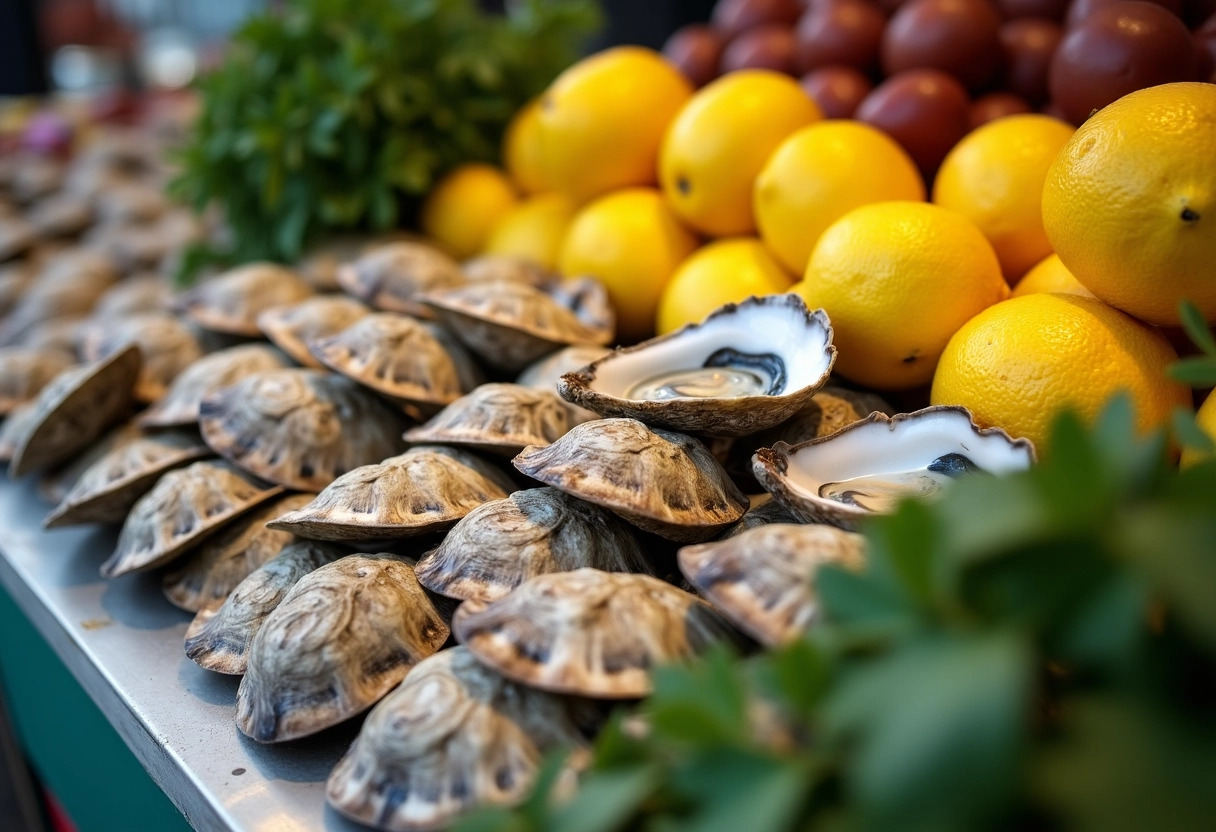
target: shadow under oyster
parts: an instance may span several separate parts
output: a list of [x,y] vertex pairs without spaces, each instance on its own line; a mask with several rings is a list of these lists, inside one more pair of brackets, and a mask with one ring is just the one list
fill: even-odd
[[352,263],[341,266],[337,273],[337,281],[346,292],[380,310],[410,314],[419,317],[432,317],[429,309],[417,300],[423,292],[463,285],[468,281],[458,263],[446,254],[433,246],[417,242],[401,241],[388,243],[371,248]]
[[80,348],[81,357],[86,361],[100,360],[131,344],[139,348],[142,360],[135,388],[135,398],[146,403],[155,402],[164,396],[170,383],[182,370],[202,357],[203,350],[198,339],[190,328],[177,319],[165,313],[153,312],[97,320],[83,327]]
[[322,366],[308,349],[311,341],[335,335],[372,311],[357,299],[341,295],[316,295],[290,305],[272,307],[262,311],[257,318],[257,324],[265,336],[301,366],[316,368]]
[[456,445],[495,454],[514,456],[529,445],[542,446],[551,444],[567,432],[571,426],[570,410],[556,394],[513,384],[493,383],[480,385],[471,392],[450,404],[424,424],[406,431],[404,439],[412,443],[431,443]]
[[34,350],[22,347],[0,347],[0,416],[6,415],[22,403],[33,400],[52,379],[76,362],[69,352],[58,350]]
[[362,712],[392,690],[420,660],[438,651],[450,633],[406,562],[391,554],[354,554],[322,566],[300,579],[264,622],[251,644],[246,671],[237,693],[237,727],[250,738],[262,743],[286,741],[318,732]]
[[230,385],[245,377],[260,372],[288,367],[288,362],[278,350],[263,344],[248,344],[228,348],[204,356],[183,370],[169,386],[164,397],[141,414],[138,421],[141,426],[152,428],[192,425],[198,423],[200,403],[211,390]]
[[213,331],[253,338],[262,335],[257,323],[257,316],[265,309],[299,302],[313,293],[312,288],[291,270],[273,263],[251,263],[230,270],[193,288],[177,299],[175,306],[198,325]]

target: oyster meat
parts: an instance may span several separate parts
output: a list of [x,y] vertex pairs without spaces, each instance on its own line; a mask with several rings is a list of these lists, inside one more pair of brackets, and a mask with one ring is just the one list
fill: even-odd
[[570,411],[556,394],[513,384],[481,384],[471,392],[450,404],[424,424],[406,431],[405,438],[410,443],[431,443],[456,445],[512,457],[529,445],[547,446],[566,433],[571,427]]
[[467,280],[458,263],[437,248],[423,243],[400,241],[373,247],[352,263],[339,267],[336,280],[346,292],[378,309],[430,318],[430,312],[417,298],[424,292],[463,285]]
[[267,337],[301,366],[317,368],[321,366],[309,351],[308,345],[313,341],[334,335],[369,313],[370,309],[356,299],[340,295],[317,295],[291,305],[272,307],[261,312],[257,318],[258,326]]
[[154,402],[163,397],[174,378],[186,367],[202,357],[203,351],[198,339],[188,326],[166,313],[154,312],[96,320],[82,328],[80,355],[86,361],[100,360],[131,344],[139,348],[142,359],[135,389],[135,397],[142,402]]
[[52,379],[75,362],[71,353],[59,350],[34,350],[22,347],[0,347],[0,415],[6,415],[22,403],[33,400]]
[[198,423],[200,405],[207,393],[214,389],[230,385],[249,375],[263,371],[284,368],[288,363],[282,354],[267,345],[249,344],[229,348],[204,356],[183,370],[169,386],[164,397],[142,414],[137,421],[143,427],[167,427],[191,425]]
[[258,337],[262,334],[257,323],[257,316],[266,309],[298,302],[312,294],[312,288],[292,271],[273,263],[251,263],[228,271],[191,289],[177,300],[176,307],[201,327],[218,332],[247,337]]

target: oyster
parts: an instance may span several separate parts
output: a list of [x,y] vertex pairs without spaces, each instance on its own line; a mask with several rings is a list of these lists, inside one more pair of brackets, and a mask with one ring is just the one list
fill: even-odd
[[757,447],[770,447],[780,440],[792,445],[810,439],[828,436],[855,422],[860,421],[873,412],[879,412],[889,416],[895,412],[891,405],[875,394],[831,386],[826,386],[817,392],[808,405],[788,420],[751,437]]
[[171,307],[172,291],[169,282],[152,272],[124,279],[107,290],[98,300],[93,310],[94,318],[104,320],[122,316],[153,312],[166,311]]
[[491,453],[513,456],[529,445],[547,446],[566,433],[571,427],[570,411],[555,393],[541,391],[513,384],[483,384],[446,407],[426,423],[405,432],[405,439],[412,443],[432,443],[458,445]]
[[5,263],[0,266],[0,316],[7,316],[23,296],[34,277],[33,269],[27,261],[20,261],[15,263]]
[[311,352],[322,364],[399,403],[415,406],[426,412],[433,412],[458,398],[481,381],[480,373],[464,349],[437,326],[393,313],[379,313],[365,316],[333,336],[310,343]]
[[636,572],[653,574],[653,568],[630,529],[610,512],[550,487],[517,491],[503,499],[488,502],[472,510],[452,528],[437,547],[426,554],[415,567],[419,582],[436,593],[459,599],[498,600],[531,576],[554,572],[565,572],[589,566],[606,572]]
[[751,298],[719,308],[702,321],[631,347],[618,349],[581,370],[562,376],[557,390],[566,400],[606,416],[636,418],[658,427],[717,436],[743,436],[781,423],[805,407],[827,380],[836,355],[830,324],[822,310],[811,312],[797,294]]
[[832,526],[775,523],[753,528],[721,541],[684,547],[677,553],[680,569],[692,585],[741,629],[765,645],[774,646],[796,639],[810,626],[819,613],[815,589],[815,573],[822,564],[830,564],[859,571],[864,565],[865,538]]
[[133,402],[133,392],[141,364],[139,350],[129,345],[101,361],[64,370],[42,389],[34,403],[35,412],[23,433],[14,438],[14,449],[9,474],[15,478],[35,469],[51,467],[69,458],[89,444],[128,412]]
[[266,522],[287,511],[291,511],[308,503],[315,495],[298,493],[284,496],[264,504],[226,526],[191,553],[174,564],[165,574],[162,585],[166,598],[181,609],[196,613],[205,607],[215,607],[224,601],[236,586],[253,571],[279,554],[285,547],[296,539],[291,533],[266,528]]
[[134,504],[165,472],[211,455],[209,450],[195,432],[179,431],[145,434],[129,423],[108,435],[98,447],[102,450],[84,470],[44,521],[45,528],[92,523],[121,523]]
[[539,286],[554,280],[555,276],[535,262],[526,258],[499,254],[487,254],[465,261],[462,265],[462,270],[470,282],[509,281]]
[[137,420],[142,427],[165,427],[191,425],[198,422],[201,402],[211,390],[227,386],[255,373],[287,367],[287,360],[276,350],[263,344],[247,344],[226,349],[204,356],[183,370],[169,386],[163,398],[143,413]]
[[445,325],[473,352],[490,365],[509,372],[517,372],[546,354],[570,344],[607,344],[613,337],[613,316],[603,285],[590,278],[580,279],[537,287],[514,281],[487,281],[451,289],[430,292],[422,298]]
[[23,344],[28,346],[27,337],[36,326],[58,319],[84,316],[90,313],[98,299],[119,277],[108,260],[89,252],[76,249],[70,249],[49,259],[0,326],[0,345]]
[[246,337],[259,337],[261,333],[257,323],[257,315],[267,308],[295,303],[312,294],[312,288],[293,272],[281,266],[269,263],[254,263],[235,268],[197,286],[179,298],[176,305],[188,317],[206,329]]
[[44,321],[24,331],[17,344],[23,348],[39,351],[49,351],[54,350],[74,355],[80,332],[88,318],[81,316],[67,316]]
[[0,461],[11,462],[19,441],[33,429],[35,422],[39,416],[39,411],[36,400],[31,400],[15,406],[0,426]]
[[328,337],[346,328],[371,311],[360,301],[342,295],[318,295],[290,305],[269,308],[260,313],[257,318],[258,326],[271,341],[302,366],[315,368],[322,366],[309,352],[308,344],[315,340]]
[[[325,372],[306,369],[283,369],[258,372],[226,387],[212,390],[203,400],[199,413],[200,430],[206,443],[219,454],[260,477],[298,490],[319,491],[348,470],[384,459],[402,448],[401,433],[405,418],[348,379]],[[357,424],[358,430],[343,430]]]
[[463,285],[467,280],[458,263],[437,248],[423,243],[402,241],[384,244],[372,248],[352,263],[340,267],[337,274],[338,283],[345,291],[378,309],[429,317],[431,312],[416,299],[424,292]]
[[26,219],[18,215],[0,216],[0,262],[19,256],[36,243],[38,239],[37,229]]
[[726,475],[720,464],[698,440],[681,434],[648,427],[634,419],[603,419],[579,425],[548,447],[529,446],[513,460],[515,467],[529,477],[611,510],[642,529],[679,542],[698,542],[710,539],[741,518],[748,507],[748,500]]
[[[583,368],[610,351],[601,346],[579,345],[571,345],[539,359],[526,367],[516,379],[516,383],[524,386],[556,393],[558,380],[565,374]],[[571,426],[600,418],[600,414],[562,400],[571,414]]]
[[391,554],[355,554],[325,565],[304,576],[268,616],[250,646],[246,671],[237,693],[237,725],[243,733],[260,742],[279,742],[312,734],[360,713],[393,689],[420,660],[438,651],[450,633],[406,562]]
[[72,354],[59,350],[35,350],[19,347],[0,348],[0,415],[8,414],[17,406],[32,399],[55,377],[74,363]]
[[330,775],[325,795],[330,805],[355,821],[389,831],[445,828],[463,812],[482,805],[514,804],[529,793],[545,755],[559,749],[580,749],[574,766],[585,763],[587,742],[576,701],[519,685],[481,664],[465,647],[452,647],[418,663],[398,687],[371,710],[355,742]]
[[242,675],[245,671],[249,647],[267,617],[301,578],[318,568],[346,556],[350,550],[332,543],[299,540],[288,544],[278,554],[244,578],[221,604],[202,607],[187,629],[184,645],[187,656],[205,669],[232,675]]
[[311,504],[268,523],[269,527],[293,532],[301,537],[347,541],[401,538],[445,530],[478,506],[489,501],[503,498],[515,488],[504,474],[473,454],[451,448],[418,446],[400,455],[350,471],[325,488]]
[[539,689],[604,698],[635,698],[651,693],[651,669],[657,665],[690,659],[717,642],[734,642],[737,638],[733,629],[704,600],[648,575],[606,572],[585,568],[574,571],[540,575],[529,579],[505,597],[493,602],[466,600],[459,608],[452,624],[456,637],[482,662],[510,678]]
[[38,238],[67,237],[77,235],[93,222],[93,210],[88,200],[76,195],[62,192],[45,197],[33,206],[26,217]]
[[139,348],[142,358],[139,375],[135,389],[135,397],[142,402],[154,402],[163,397],[174,378],[186,367],[202,357],[203,350],[193,331],[179,320],[165,313],[154,312],[97,320],[83,327],[80,348],[81,357],[86,361],[100,360],[131,344]]
[[814,439],[792,446],[779,441],[773,448],[761,448],[754,457],[754,474],[761,485],[805,521],[829,523],[852,531],[858,520],[874,512],[890,512],[901,498],[913,497],[933,498],[952,479],[977,471],[1000,473],[1027,469],[1035,458],[1031,443],[1024,439],[1013,440],[1001,428],[981,429],[974,424],[970,412],[961,407],[939,406],[889,417],[877,412],[827,437]]
[[730,538],[757,527],[775,523],[796,523],[800,521],[782,502],[773,499],[767,493],[761,496],[769,498],[757,504],[753,500],[753,504],[738,522],[729,528],[726,533],[722,535],[722,540]]
[[232,519],[281,493],[282,487],[264,485],[225,461],[198,461],[184,468],[169,471],[158,480],[154,487],[136,502],[123,525],[114,553],[101,567],[102,577],[112,578],[130,572],[146,570],[169,562]]

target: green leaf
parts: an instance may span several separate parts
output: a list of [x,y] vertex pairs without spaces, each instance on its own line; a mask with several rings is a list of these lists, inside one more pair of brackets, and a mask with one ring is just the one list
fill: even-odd
[[1199,349],[1209,356],[1216,357],[1216,340],[1203,315],[1194,303],[1185,299],[1179,302],[1178,314],[1183,328],[1190,339]]
[[645,708],[654,731],[669,739],[697,742],[721,742],[742,741],[746,736],[747,728],[746,697],[743,674],[726,649],[713,649],[697,663],[681,666],[658,667],[654,673],[654,693]]
[[1207,387],[1216,386],[1216,359],[1206,356],[1194,356],[1183,358],[1169,367],[1169,376],[1175,380],[1193,387]]
[[733,748],[710,749],[706,750],[686,765],[675,770],[672,775],[673,790],[688,801],[693,809],[676,822],[660,823],[659,829],[678,829],[682,832],[736,832],[747,829],[775,832],[794,828],[794,823],[815,781],[814,769],[806,761],[775,758]]
[[1198,424],[1194,413],[1189,409],[1177,406],[1171,413],[1171,423],[1175,437],[1180,444],[1187,448],[1204,453],[1216,453],[1216,444]]
[[659,771],[654,766],[639,766],[632,768],[598,772],[596,776],[585,780],[572,800],[557,807],[550,816],[550,821],[544,828],[558,832],[608,832],[633,827],[627,825],[637,814],[645,800],[654,792],[660,782]]

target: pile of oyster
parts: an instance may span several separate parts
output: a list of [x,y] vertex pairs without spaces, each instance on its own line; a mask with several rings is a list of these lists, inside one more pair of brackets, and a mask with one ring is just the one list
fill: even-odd
[[[357,740],[328,780],[327,799],[342,814],[385,830],[437,829],[477,804],[510,804],[525,795],[546,752],[571,747],[562,781],[573,788],[591,740],[613,703],[647,696],[654,666],[687,659],[720,642],[746,649],[795,639],[817,620],[815,572],[822,563],[862,570],[866,557],[857,522],[909,495],[931,498],[956,477],[1028,467],[1033,449],[998,430],[978,430],[964,410],[938,407],[898,416],[873,395],[828,385],[835,356],[829,319],[793,295],[748,299],[670,335],[610,351],[614,320],[602,286],[592,279],[563,281],[517,261],[492,258],[461,265],[421,240],[344,241],[295,267],[247,264],[176,295],[111,249],[88,243],[32,254],[5,267],[7,279],[30,273],[5,310],[0,353],[0,453],[14,477],[35,471],[52,503],[46,526],[97,523],[120,526],[116,547],[100,567],[105,578],[162,568],[164,596],[193,615],[183,645],[189,658],[213,672],[239,675],[236,726],[259,743],[293,741],[369,711]],[[121,169],[121,152],[95,163]]]

